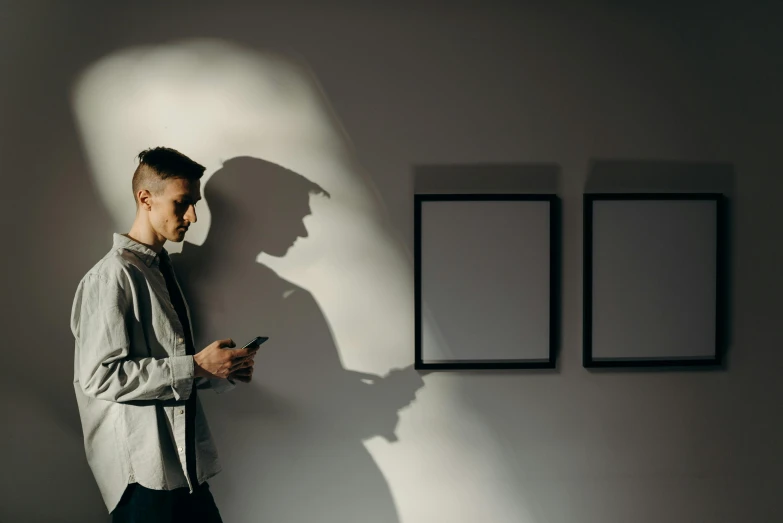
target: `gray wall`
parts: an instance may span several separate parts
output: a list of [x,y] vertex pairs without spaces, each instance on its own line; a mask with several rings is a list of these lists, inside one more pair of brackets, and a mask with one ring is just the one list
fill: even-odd
[[[379,7],[261,4],[195,3],[179,10],[148,4],[120,5],[54,2],[3,2],[0,24],[0,166],[3,182],[3,330],[5,337],[1,443],[5,458],[0,486],[0,521],[106,521],[107,516],[83,454],[80,426],[71,384],[73,344],[67,321],[78,278],[109,249],[111,233],[119,227],[101,199],[71,105],[70,92],[78,75],[100,58],[132,46],[193,37],[217,37],[254,51],[291,53],[307,63],[322,86],[324,99],[353,145],[353,161],[367,173],[384,226],[396,235],[397,251],[409,257],[412,246],[413,171],[418,164],[558,164],[563,205],[563,267],[562,348],[557,372],[428,373],[410,406],[399,411],[397,438],[379,439],[384,422],[357,423],[372,413],[354,406],[355,393],[340,388],[327,408],[293,419],[285,397],[276,405],[262,394],[262,381],[223,396],[202,397],[228,467],[211,482],[219,507],[228,521],[345,521],[360,509],[366,521],[442,522],[767,522],[783,519],[780,503],[783,429],[777,408],[781,392],[779,334],[782,283],[779,194],[783,186],[777,167],[782,119],[780,9],[737,2],[695,6],[607,3],[591,8],[530,2],[516,7],[460,4],[449,9],[394,3]],[[732,322],[728,369],[721,372],[589,372],[581,367],[581,195],[596,160],[695,162],[733,165]],[[377,361],[371,345],[349,351],[335,334],[339,376],[350,368],[382,375],[413,357],[411,293],[407,308],[390,316],[400,318],[395,356],[377,355],[394,366],[357,368],[350,361]],[[327,343],[335,305],[298,281],[307,299],[290,311],[319,323],[317,343]],[[304,357],[298,382],[291,367],[277,386],[306,403],[325,380]],[[363,304],[356,326],[390,317],[388,308],[358,291],[346,291],[339,299]],[[400,406],[392,400],[409,388],[402,385],[379,395],[393,414]],[[412,288],[411,264],[396,285]],[[231,449],[254,450],[246,462]],[[269,435],[269,426],[281,428],[281,440]],[[255,398],[265,409],[239,402]]]

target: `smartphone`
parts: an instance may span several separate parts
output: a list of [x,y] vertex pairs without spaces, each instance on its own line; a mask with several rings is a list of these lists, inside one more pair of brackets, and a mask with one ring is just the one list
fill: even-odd
[[239,348],[245,348],[250,347],[250,346],[255,344],[260,345],[267,341],[270,338],[262,336],[257,336],[252,339],[243,346]]

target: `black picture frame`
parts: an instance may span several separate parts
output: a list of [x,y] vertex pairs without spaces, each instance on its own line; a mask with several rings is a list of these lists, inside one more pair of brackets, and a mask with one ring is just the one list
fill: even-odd
[[[416,194],[414,205],[414,261],[415,283],[415,369],[424,370],[470,370],[493,369],[540,369],[555,368],[559,341],[560,305],[560,201],[556,194]],[[545,357],[532,359],[459,359],[434,361],[424,358],[423,336],[422,265],[422,222],[423,206],[434,202],[545,202],[549,204],[548,220],[549,224],[548,231],[549,246],[547,255],[549,260],[548,319],[548,345]]]
[[[725,328],[727,319],[726,314],[727,268],[726,235],[727,231],[726,216],[727,197],[720,193],[588,193],[583,196],[583,366],[587,368],[612,367],[720,367],[723,363],[726,341]],[[594,247],[596,233],[594,220],[596,208],[604,202],[620,202],[713,202],[715,206],[714,223],[714,245],[710,246],[713,236],[705,235],[704,245],[699,247],[705,257],[709,255],[714,263],[714,302],[703,315],[714,317],[714,329],[704,329],[707,341],[714,337],[714,345],[711,353],[693,356],[676,354],[674,350],[670,356],[639,356],[633,357],[596,355],[594,333],[594,278],[596,266]],[[709,277],[705,276],[701,282],[704,288]],[[661,312],[664,316],[671,313],[671,308]],[[615,303],[614,310],[622,310],[621,306]],[[603,245],[607,245],[607,237],[603,236]],[[684,219],[679,224],[685,228]],[[655,320],[649,319],[649,326]]]

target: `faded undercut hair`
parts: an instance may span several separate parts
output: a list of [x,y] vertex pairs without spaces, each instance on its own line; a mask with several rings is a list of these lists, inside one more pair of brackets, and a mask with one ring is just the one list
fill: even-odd
[[206,168],[178,151],[165,147],[157,147],[144,150],[138,155],[139,163],[133,175],[132,184],[134,199],[138,209],[139,203],[136,193],[145,188],[155,195],[160,195],[164,191],[166,180],[172,178],[184,178],[190,180],[200,180]]

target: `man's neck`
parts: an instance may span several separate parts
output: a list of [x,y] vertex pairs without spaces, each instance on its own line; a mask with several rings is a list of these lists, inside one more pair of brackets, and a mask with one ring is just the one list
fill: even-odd
[[132,227],[130,231],[124,234],[127,237],[149,248],[155,252],[160,253],[163,247],[163,242],[158,243],[155,233],[142,234],[136,227]]

